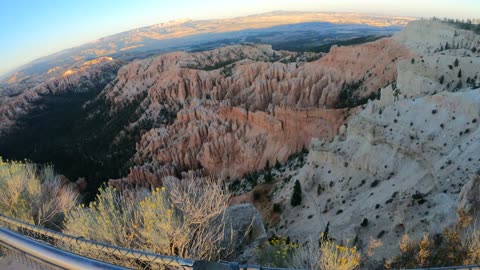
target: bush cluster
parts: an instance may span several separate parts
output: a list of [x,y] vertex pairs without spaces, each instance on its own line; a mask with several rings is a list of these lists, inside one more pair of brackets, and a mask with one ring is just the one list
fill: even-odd
[[46,166],[42,168],[30,163],[14,162],[3,161],[0,157],[0,212],[5,215],[30,223],[58,230],[63,220],[64,213],[70,210],[77,202],[79,194],[67,183],[64,183],[59,176],[55,174],[52,166]]
[[86,207],[82,205],[77,207],[67,215],[65,223],[65,232],[72,235],[133,249],[138,249],[165,255],[178,256],[186,258],[209,260],[225,259],[233,250],[233,244],[225,232],[225,221],[224,213],[228,206],[229,195],[221,185],[214,180],[202,181],[195,179],[184,181],[178,181],[173,180],[166,183],[165,187],[148,190],[142,189],[120,192],[111,187],[102,188],[95,201]]
[[401,254],[386,263],[387,268],[392,268],[396,269],[403,268],[415,268],[456,266],[480,264],[480,231],[471,228],[466,230],[473,219],[459,211],[459,220],[453,229],[445,229],[442,233],[433,235],[424,235],[420,241],[416,242],[410,239],[408,235],[404,235],[399,244]]

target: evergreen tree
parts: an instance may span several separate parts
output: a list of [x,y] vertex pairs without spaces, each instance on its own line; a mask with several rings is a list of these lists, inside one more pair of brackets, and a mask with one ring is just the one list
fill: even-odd
[[458,57],[456,60],[455,58],[454,65],[456,67],[460,66],[459,65],[459,62]]
[[275,169],[277,169],[277,170],[281,168],[281,165],[279,161],[278,160],[277,158],[275,165]]
[[319,247],[322,247],[322,243],[328,241],[329,239],[329,223],[328,221],[325,229],[322,233],[321,233],[319,241]]
[[462,78],[462,72],[460,68],[458,75],[458,78]]
[[267,161],[264,174],[264,179],[266,183],[269,183],[273,181],[273,177],[272,175],[269,161],[267,159]]
[[301,186],[299,180],[296,180],[294,187],[293,193],[291,199],[291,205],[294,207],[300,205],[302,202],[302,191]]

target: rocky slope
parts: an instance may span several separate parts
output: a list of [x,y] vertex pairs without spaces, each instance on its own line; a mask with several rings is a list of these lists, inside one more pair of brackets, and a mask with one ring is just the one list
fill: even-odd
[[103,57],[92,60],[70,66],[66,71],[53,77],[46,81],[33,86],[23,91],[13,93],[9,92],[5,93],[0,93],[0,135],[4,134],[14,127],[18,119],[26,115],[34,109],[41,109],[42,105],[42,97],[53,95],[60,95],[81,93],[94,90],[99,91],[108,83],[115,78],[116,73],[123,63],[115,60],[109,57]]
[[[194,171],[201,174],[209,173],[219,177],[239,177],[246,173],[262,169],[268,161],[272,164],[277,160],[284,161],[290,155],[308,145],[313,137],[332,138],[349,114],[345,100],[349,100],[351,104],[365,102],[367,98],[378,94],[381,87],[387,86],[396,76],[395,60],[410,58],[412,53],[400,44],[391,39],[383,39],[372,43],[346,48],[333,48],[331,52],[312,62],[301,61],[312,56],[272,50],[270,46],[231,46],[200,53],[173,53],[129,64],[121,69],[116,80],[104,90],[103,95],[113,104],[113,110],[125,106],[134,100],[139,100],[144,111],[139,120],[146,119],[154,120],[159,126],[144,134],[137,146],[135,161],[137,165],[123,181],[129,183],[157,183],[165,174],[181,176],[182,172]],[[169,124],[157,120],[166,113],[176,115]],[[110,181],[119,185],[118,181]]]
[[[292,177],[287,184],[280,182],[276,184],[273,202],[281,204],[284,209],[281,219],[276,225],[271,227],[270,233],[289,236],[299,241],[304,241],[310,237],[316,240],[329,221],[331,234],[338,239],[356,239],[363,248],[371,237],[383,240],[383,247],[377,251],[376,258],[388,258],[397,252],[399,240],[404,233],[418,240],[425,233],[436,234],[456,221],[456,209],[461,208],[472,214],[478,213],[478,200],[474,198],[478,192],[478,177],[473,177],[480,166],[480,82],[480,54],[474,49],[480,45],[478,36],[469,31],[459,30],[439,22],[421,21],[413,23],[392,39],[401,43],[416,56],[410,59],[396,61],[398,73],[395,82],[383,89],[380,100],[371,101],[345,123],[333,140],[318,138],[312,142],[307,160],[303,167],[278,174],[279,179]],[[289,203],[296,178],[301,182],[303,189],[303,201],[302,206],[292,208]],[[449,49],[445,49],[446,42],[460,45]]]

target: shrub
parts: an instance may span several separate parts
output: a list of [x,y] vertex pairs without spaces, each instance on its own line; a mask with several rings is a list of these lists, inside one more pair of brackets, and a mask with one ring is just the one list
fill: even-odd
[[263,266],[272,267],[293,267],[293,258],[297,250],[298,246],[297,244],[291,243],[287,240],[289,239],[273,237],[267,244],[262,247],[257,248],[256,252],[258,259],[258,263]]
[[74,191],[70,185],[63,183],[59,177],[55,174],[52,166],[46,166],[40,169],[36,165],[28,163],[12,162],[5,162],[0,157],[0,210],[2,214],[30,223],[55,229],[58,229],[62,222],[64,213],[74,207],[78,199],[78,193]]
[[470,265],[480,263],[480,235],[476,229],[472,229],[462,233],[463,229],[469,226],[472,219],[467,217],[459,211],[459,220],[453,229],[445,229],[443,233],[428,236],[426,235],[418,242],[414,242],[405,234],[400,243],[400,255],[394,258],[391,262],[391,266],[395,268],[441,267],[447,266]]
[[64,233],[86,238],[97,241],[128,248],[134,248],[135,229],[134,228],[138,223],[135,213],[137,210],[139,199],[131,196],[124,196],[111,187],[107,187],[100,189],[95,201],[90,203],[88,207],[81,205],[74,208],[66,216]]
[[282,213],[282,209],[280,204],[276,203],[274,203],[273,206],[273,212],[278,213]]
[[347,242],[347,246],[343,246],[339,245],[332,241],[325,241],[320,248],[320,252],[319,267],[316,269],[331,270],[351,270],[356,269],[359,267],[361,255],[356,249],[356,247],[348,247],[348,240]]
[[256,172],[252,172],[254,173],[250,173],[246,175],[246,180],[251,183],[252,187],[254,187],[258,184],[257,181],[258,177],[258,173]]
[[169,179],[162,188],[158,188],[152,191],[141,189],[126,191],[121,193],[110,187],[101,189],[97,199],[86,208],[79,206],[68,214],[65,224],[65,232],[81,237],[129,248],[145,250],[166,255],[177,256],[195,259],[218,260],[231,253],[233,243],[226,240],[224,213],[228,206],[229,195],[220,183],[210,179],[205,181],[198,179],[190,179],[182,182]]
[[273,181],[273,177],[271,172],[270,163],[267,159],[266,165],[264,171],[264,179],[266,183],[271,183]]
[[373,188],[377,186],[379,186],[377,185],[381,182],[377,179],[375,180],[371,183],[370,187]]
[[294,187],[293,193],[291,199],[291,205],[294,207],[300,205],[302,202],[302,191],[301,186],[299,180],[296,180]]
[[291,267],[297,269],[319,269],[319,257],[320,253],[319,251],[319,247],[316,242],[310,239],[311,240],[301,245],[296,251],[293,255]]
[[361,223],[361,226],[364,227],[368,226],[368,219],[366,218],[364,218]]
[[444,81],[445,80],[444,75],[442,75],[439,80],[439,83],[443,85]]
[[[157,190],[153,193],[153,197],[147,197],[143,203],[146,205],[151,199],[156,206],[153,209],[147,206],[143,207],[140,213],[144,238],[150,240],[162,230],[159,226],[171,226],[170,245],[170,252],[165,254],[197,259],[212,260],[217,260],[222,258],[231,251],[220,246],[225,239],[224,220],[223,215],[228,206],[229,195],[216,180],[210,179],[203,181],[196,179],[190,179],[186,181],[171,181],[166,183],[166,190]],[[155,252],[158,245],[154,242],[147,246]],[[164,222],[160,222],[161,218],[166,216],[163,213],[167,214]],[[148,226],[149,222],[153,222],[152,226]]]
[[260,200],[262,196],[261,192],[260,192],[256,190],[256,191],[253,192],[253,200],[256,201]]

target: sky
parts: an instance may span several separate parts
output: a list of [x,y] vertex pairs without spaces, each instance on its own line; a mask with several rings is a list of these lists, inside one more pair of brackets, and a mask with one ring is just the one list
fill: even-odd
[[39,57],[51,54],[67,48],[75,47],[102,37],[136,28],[178,19],[203,19],[226,18],[262,13],[277,10],[300,11],[337,11],[360,12],[390,15],[400,15],[418,17],[429,17],[476,18],[480,17],[480,0],[287,0],[144,0],[0,0],[0,75],[20,65],[33,60]]

